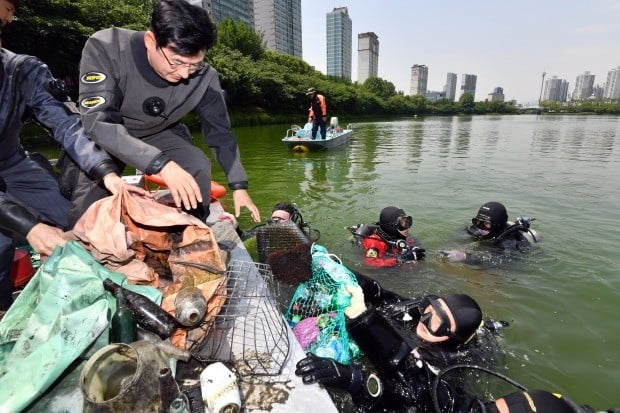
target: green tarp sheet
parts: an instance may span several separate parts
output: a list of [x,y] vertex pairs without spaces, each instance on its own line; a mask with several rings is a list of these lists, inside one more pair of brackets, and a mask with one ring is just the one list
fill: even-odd
[[[71,241],[61,248],[56,249],[27,285],[0,323],[0,412],[20,412],[48,388],[65,370],[75,360],[97,340],[98,345],[106,345],[110,313],[115,311],[116,304],[113,296],[104,290],[102,280],[109,278],[119,284],[124,282],[126,276],[110,271],[101,265],[77,242]],[[124,283],[124,287],[146,296],[153,301],[161,304],[161,294],[157,289],[147,286],[135,286]]]

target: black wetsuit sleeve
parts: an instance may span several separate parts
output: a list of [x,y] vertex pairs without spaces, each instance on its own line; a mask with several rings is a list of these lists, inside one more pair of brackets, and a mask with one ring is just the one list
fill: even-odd
[[233,190],[238,189],[247,189],[248,185],[248,179],[244,168],[240,160],[240,153],[236,138],[232,135],[230,122],[222,90],[217,76],[215,76],[206,91],[201,101],[195,110],[201,120],[201,124],[203,135],[216,160],[222,168],[227,177],[229,187]]
[[5,194],[0,192],[0,229],[16,233],[25,237],[32,228],[40,222],[32,213],[22,206],[6,198]]
[[375,307],[380,307],[389,304],[404,301],[406,300],[406,298],[396,293],[385,289],[375,280],[355,270],[351,270],[355,276],[364,293],[365,302]]
[[351,335],[362,351],[369,357],[376,369],[382,373],[393,374],[395,370],[400,369],[412,349],[398,332],[383,315],[373,308],[370,308],[356,318],[347,321],[347,330]]

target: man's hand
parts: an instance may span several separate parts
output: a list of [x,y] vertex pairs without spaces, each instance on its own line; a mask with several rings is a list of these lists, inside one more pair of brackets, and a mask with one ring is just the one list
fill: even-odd
[[251,199],[249,195],[245,189],[238,189],[233,191],[233,199],[235,210],[235,217],[240,217],[240,211],[242,206],[246,207],[250,212],[252,218],[254,222],[260,222],[260,212]]
[[30,245],[37,253],[49,256],[57,246],[63,246],[68,240],[63,231],[55,227],[53,227],[43,223],[39,223],[30,230],[26,236],[26,239]]
[[198,186],[193,176],[187,172],[174,161],[168,161],[159,173],[170,191],[176,206],[179,207],[183,206],[187,210],[196,209],[199,203],[201,203],[203,199]]
[[129,192],[144,196],[153,196],[143,189],[139,187],[132,185],[127,184],[123,179],[114,173],[110,173],[105,175],[103,179],[103,183],[107,190],[113,195],[115,195],[121,191],[124,186]]

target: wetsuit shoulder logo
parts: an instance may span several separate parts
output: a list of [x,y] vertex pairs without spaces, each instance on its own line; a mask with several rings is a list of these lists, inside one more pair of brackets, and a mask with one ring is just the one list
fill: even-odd
[[81,82],[87,84],[95,84],[103,82],[107,77],[105,74],[98,72],[88,72],[81,77]]
[[92,96],[94,97],[89,97],[82,99],[80,105],[83,107],[88,109],[96,107],[106,102],[105,98],[104,98],[100,96]]

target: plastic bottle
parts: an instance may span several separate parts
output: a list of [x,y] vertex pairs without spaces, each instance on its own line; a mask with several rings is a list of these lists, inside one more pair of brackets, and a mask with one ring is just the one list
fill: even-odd
[[[142,328],[155,333],[163,339],[167,339],[178,325],[176,319],[165,311],[158,305],[147,298],[137,293],[125,289],[124,293],[127,307],[132,314],[135,320]],[[105,289],[109,291],[117,298],[121,290],[121,287],[108,278],[103,281]]]
[[137,333],[136,322],[131,312],[127,307],[125,297],[125,291],[120,287],[117,297],[117,308],[111,319],[110,340],[111,343],[123,343],[128,344],[137,340]]

